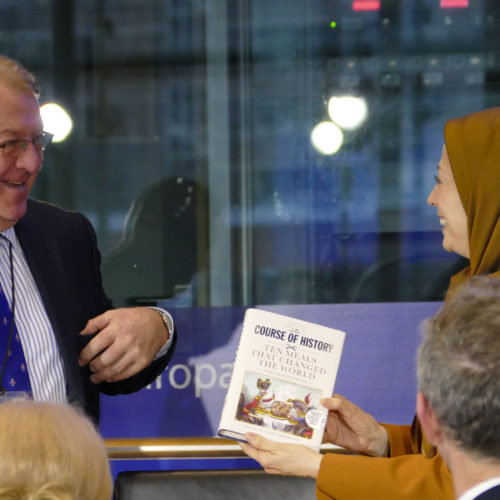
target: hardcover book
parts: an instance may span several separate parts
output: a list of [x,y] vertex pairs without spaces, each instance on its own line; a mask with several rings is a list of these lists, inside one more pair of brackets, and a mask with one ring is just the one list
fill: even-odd
[[218,429],[218,436],[245,441],[245,432],[255,432],[275,441],[303,444],[317,451],[321,444],[328,413],[320,404],[321,399],[332,395],[341,356],[345,335],[342,331],[271,312],[249,308],[245,314],[239,343]]

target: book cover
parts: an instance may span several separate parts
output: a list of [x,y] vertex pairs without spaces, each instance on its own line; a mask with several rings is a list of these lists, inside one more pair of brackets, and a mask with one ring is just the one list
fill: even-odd
[[271,440],[303,444],[318,451],[321,444],[328,411],[319,404],[321,399],[332,395],[341,356],[345,335],[342,331],[271,312],[249,308],[245,314],[239,343],[218,429],[218,436],[245,441],[245,432],[256,432]]

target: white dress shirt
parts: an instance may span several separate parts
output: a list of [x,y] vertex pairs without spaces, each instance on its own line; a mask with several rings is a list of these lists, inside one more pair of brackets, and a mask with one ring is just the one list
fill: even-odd
[[[39,292],[13,228],[10,228],[1,233],[12,243],[12,250],[16,298],[15,313],[15,319],[27,364],[34,399],[38,400],[62,403],[67,402],[66,391],[66,382],[63,363],[56,340]],[[10,306],[12,305],[11,284],[11,277],[8,242],[0,237],[0,283]]]
[[[66,389],[66,380],[63,362],[53,330],[46,312],[39,292],[13,228],[0,233],[12,243],[16,300],[15,311],[15,320],[25,356],[33,394],[35,400],[63,403],[67,402]],[[0,284],[5,293],[9,306],[12,306],[11,277],[8,242],[0,237]],[[156,358],[166,353],[170,347],[173,341],[174,332],[172,331],[167,342],[157,354]],[[164,311],[169,317],[173,326],[173,320],[168,312]]]

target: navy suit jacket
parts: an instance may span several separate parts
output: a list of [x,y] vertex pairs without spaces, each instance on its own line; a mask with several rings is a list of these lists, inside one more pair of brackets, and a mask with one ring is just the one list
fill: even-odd
[[93,227],[85,216],[79,213],[67,211],[49,204],[28,199],[26,215],[15,224],[16,235],[25,254],[42,299],[64,362],[68,400],[83,407],[87,414],[98,423],[100,410],[99,392],[111,395],[131,393],[154,381],[157,376],[163,371],[171,357],[174,349],[173,343],[168,352],[136,375],[121,382],[94,384],[90,381],[90,372],[88,367],[79,367],[77,359],[80,352],[92,337],[78,335],[89,319],[104,312],[112,307],[112,302],[103,291],[100,269],[101,256],[97,246],[96,236]]
[[488,490],[476,497],[476,500],[500,500],[500,485],[498,485]]

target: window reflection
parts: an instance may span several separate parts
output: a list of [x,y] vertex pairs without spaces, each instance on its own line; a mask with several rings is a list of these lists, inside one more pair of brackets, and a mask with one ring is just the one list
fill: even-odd
[[[443,142],[442,126],[447,119],[498,104],[498,54],[500,7],[493,2],[398,1],[372,2],[285,0],[228,2],[224,0],[149,0],[138,3],[131,0],[33,2],[20,0],[3,2],[0,11],[3,52],[22,61],[40,77],[44,100],[61,103],[73,119],[74,131],[48,153],[34,196],[87,213],[96,227],[104,259],[105,285],[118,304],[157,299],[176,300],[179,305],[219,305],[439,300],[447,286],[447,278],[462,263],[442,250],[439,226],[434,210],[425,205]],[[166,179],[189,179],[206,194],[192,201],[193,220],[168,237],[157,227],[174,217],[174,208],[159,209],[139,228],[147,248],[127,258],[123,246],[130,233],[130,206]],[[350,127],[330,111],[330,97],[363,97],[368,112],[357,128]],[[334,154],[321,154],[310,139],[312,130],[320,122],[336,123],[343,132],[342,147]],[[123,271],[108,272],[108,266],[119,255],[128,271],[151,251],[156,254],[130,282]],[[169,254],[169,246],[184,238],[183,229],[191,231],[185,247]],[[184,275],[175,274],[184,267],[191,270]]]

